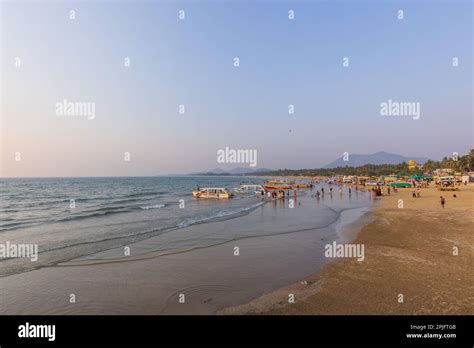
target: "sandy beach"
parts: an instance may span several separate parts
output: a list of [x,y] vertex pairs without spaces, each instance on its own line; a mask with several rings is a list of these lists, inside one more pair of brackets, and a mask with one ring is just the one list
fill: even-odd
[[[474,277],[472,271],[472,237],[474,185],[463,186],[456,194],[445,192],[446,208],[442,208],[439,202],[440,192],[433,187],[421,190],[421,198],[411,198],[411,189],[401,189],[389,196],[371,199],[368,192],[354,192],[350,195],[333,194],[319,200],[310,191],[299,197],[294,209],[289,209],[287,203],[281,200],[269,202],[245,215],[194,225],[130,244],[131,255],[124,255],[123,247],[114,248],[27,272],[2,277],[2,299],[0,309],[1,314],[336,314],[465,314],[473,312]],[[337,259],[325,257],[324,247],[335,241],[342,243],[356,243],[365,245],[365,256],[362,263],[353,258]],[[232,231],[232,240],[225,239],[226,231]],[[288,304],[289,294],[294,295],[294,303]],[[459,248],[459,255],[453,255],[453,247]],[[399,294],[403,294],[403,303],[399,303]],[[235,247],[239,247],[239,255],[235,255]],[[400,198],[404,208],[398,208]],[[69,301],[72,293],[76,302]]]
[[[361,262],[346,258],[331,263],[322,270],[292,285],[267,294],[247,304],[222,310],[220,314],[414,314],[474,314],[474,295],[473,251],[474,185],[470,184],[455,192],[440,192],[433,186],[421,190],[421,198],[412,198],[411,189],[399,189],[398,193],[383,197],[380,204],[375,209],[372,222],[363,228],[354,242],[365,244],[365,260]],[[447,198],[444,210],[439,201],[440,194]],[[288,304],[288,294],[294,294],[294,303]],[[399,199],[403,199],[403,208],[398,207]]]

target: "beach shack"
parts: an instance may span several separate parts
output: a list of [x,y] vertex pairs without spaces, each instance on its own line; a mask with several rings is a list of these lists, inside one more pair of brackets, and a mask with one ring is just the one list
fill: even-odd
[[458,187],[456,187],[456,180],[454,176],[441,176],[443,177],[439,177],[439,180],[437,184],[438,189],[442,191],[451,191],[458,190]]

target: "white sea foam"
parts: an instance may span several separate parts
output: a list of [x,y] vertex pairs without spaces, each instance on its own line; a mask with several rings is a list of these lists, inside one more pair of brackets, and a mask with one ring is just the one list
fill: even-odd
[[141,209],[147,210],[152,209],[157,209],[164,208],[165,206],[165,204],[156,204],[158,205],[154,205],[141,207]]

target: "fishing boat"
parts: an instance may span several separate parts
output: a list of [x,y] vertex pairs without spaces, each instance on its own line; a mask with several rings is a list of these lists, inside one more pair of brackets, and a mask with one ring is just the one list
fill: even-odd
[[294,181],[276,180],[269,180],[262,186],[267,190],[285,190],[292,189],[295,183]]
[[286,185],[280,184],[282,185],[269,184],[265,184],[264,186],[263,184],[264,189],[269,190],[288,190],[293,188],[294,187],[290,185]]
[[310,188],[310,184],[306,183],[297,183],[299,184],[295,184],[294,187],[295,188]]
[[239,194],[263,194],[261,193],[265,191],[264,187],[262,185],[254,184],[241,184],[239,188],[234,189],[235,192]]
[[287,180],[268,180],[267,183],[270,184],[276,184],[274,185],[285,184],[290,185],[295,184],[295,181]]
[[227,189],[223,188],[204,188],[197,191],[193,191],[192,193],[195,198],[219,199],[226,199],[231,198],[232,194],[227,191]]

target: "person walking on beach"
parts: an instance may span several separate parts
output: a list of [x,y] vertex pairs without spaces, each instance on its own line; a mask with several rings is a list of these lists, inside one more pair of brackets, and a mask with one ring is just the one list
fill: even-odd
[[419,187],[418,187],[416,191],[416,194],[417,198],[420,198],[420,191],[421,191]]
[[387,189],[387,194],[390,195],[391,191],[390,186],[388,186]]
[[412,190],[412,198],[416,198],[416,194],[415,190]]
[[443,209],[445,206],[445,198],[442,196],[440,196],[440,202],[442,206]]

